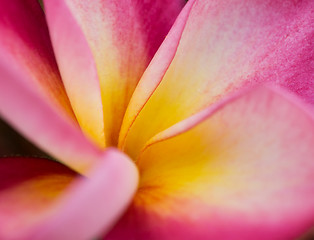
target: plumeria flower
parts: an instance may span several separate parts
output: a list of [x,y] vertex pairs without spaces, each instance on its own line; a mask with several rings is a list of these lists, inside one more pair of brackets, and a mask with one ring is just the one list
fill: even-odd
[[32,142],[58,161],[29,157],[4,157],[0,161],[0,239],[132,239],[136,240],[165,239],[294,239],[309,230],[314,224],[314,76],[314,0],[191,0],[186,3],[180,0],[43,0],[43,10],[37,0],[0,0],[0,113],[2,118]]

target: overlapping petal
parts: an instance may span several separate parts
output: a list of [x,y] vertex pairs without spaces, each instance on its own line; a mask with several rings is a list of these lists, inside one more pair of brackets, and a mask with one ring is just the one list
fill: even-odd
[[69,185],[73,181],[77,174],[68,168],[59,163],[47,159],[25,158],[0,158],[0,169],[1,173],[0,178],[0,239],[11,239],[23,233],[47,214],[49,209],[58,197]]
[[[69,97],[79,105],[83,100],[80,91],[88,92],[92,85],[96,84],[94,80],[95,76],[94,69],[90,60],[92,54],[99,78],[100,84],[104,118],[104,124],[107,146],[116,145],[120,127],[125,110],[135,87],[149,62],[166,35],[184,3],[182,0],[160,0],[138,1],[128,0],[118,1],[110,0],[88,1],[66,0],[50,1],[46,0],[45,6],[52,35],[52,39],[58,56],[61,72],[71,71],[72,74],[64,73],[66,83],[73,92]],[[76,75],[81,72],[81,61],[88,61],[88,73],[84,73],[84,77]],[[77,80],[88,88],[78,89],[74,86]],[[69,70],[69,62],[73,64]],[[84,79],[89,75],[91,79]],[[90,52],[85,48],[90,47]]]
[[43,94],[39,89],[30,84],[29,75],[21,68],[14,64],[14,60],[9,56],[0,51],[0,113],[3,118],[31,141],[41,148],[67,165],[79,172],[84,172],[94,163],[95,163],[101,154],[101,151],[85,137],[75,122],[63,114],[60,113],[60,109],[53,105]]
[[[137,155],[138,151],[149,138],[173,124],[190,116],[236,89],[249,86],[261,82],[273,82],[289,89],[297,94],[307,102],[312,103],[314,98],[313,65],[313,40],[314,32],[313,14],[314,2],[310,0],[299,1],[287,0],[289,1],[271,0],[261,1],[257,0],[251,1],[240,0],[224,1],[200,1],[196,0],[190,13],[176,52],[171,64],[164,74],[164,69],[159,70],[158,63],[152,64],[146,71],[131,100],[122,129],[127,129],[120,138],[120,146],[133,156]],[[157,70],[162,74],[150,74]]]
[[133,195],[137,185],[137,171],[132,162],[124,155],[113,150],[108,150],[102,157],[100,163],[90,172],[87,178],[80,177],[71,170],[59,163],[43,159],[25,158],[8,158],[0,159],[1,178],[0,185],[0,239],[90,239],[108,230],[124,210]]
[[142,151],[137,163],[141,176],[139,189],[132,206],[107,239],[214,239],[294,239],[302,234],[314,224],[314,192],[313,177],[314,165],[313,161],[314,125],[314,116],[298,105],[296,99],[280,91],[261,87],[228,100],[205,110],[177,124],[152,138]]
[[[12,63],[25,71],[24,72],[30,76],[28,80],[30,85],[34,88],[37,88],[44,93],[45,97],[54,104],[65,112],[72,118],[75,119],[60,76],[54,56],[45,19],[44,14],[37,0],[0,0],[0,41],[1,49],[6,49],[6,55],[2,55],[4,62],[9,55],[13,59]],[[1,81],[5,81],[4,77],[0,75]]]
[[[68,166],[42,159],[26,158],[0,158],[0,204],[0,239],[89,239],[108,233],[126,208],[137,188],[138,174],[133,162],[123,154],[111,149],[104,152],[89,140],[101,147],[117,145],[136,160],[141,176],[139,188],[131,206],[106,239],[285,239],[296,238],[314,225],[314,199],[313,172],[314,116],[293,97],[279,90],[260,87],[212,105],[232,91],[262,82],[273,82],[299,95],[305,102],[313,104],[314,95],[313,66],[314,2],[310,0],[296,1],[190,0],[140,81],[125,116],[127,105],[140,78],[181,8],[184,1],[160,0],[156,1],[108,0],[89,1],[68,0],[44,1],[50,34],[67,93],[82,132],[77,125],[59,75],[49,40],[47,28],[37,1],[33,0],[11,2],[3,0],[0,4],[9,11],[0,10],[0,35],[9,37],[0,40],[4,47],[0,49],[0,115],[36,144]],[[119,137],[120,126],[124,116],[124,123]],[[87,176],[82,177],[70,168]]]
[[194,3],[194,0],[190,0],[185,6],[173,26],[171,30],[164,41],[161,48],[159,49],[150,63],[150,64],[141,79],[149,79],[147,80],[143,80],[139,82],[127,109],[125,114],[119,135],[119,140],[118,144],[119,148],[125,148],[126,138],[137,117],[148,100],[160,83],[160,79],[162,79],[168,69],[171,62],[175,55],[180,39],[190,12],[192,7]]

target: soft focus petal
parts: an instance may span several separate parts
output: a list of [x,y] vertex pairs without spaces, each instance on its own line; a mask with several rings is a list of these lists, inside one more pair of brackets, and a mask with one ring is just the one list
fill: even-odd
[[139,189],[132,206],[129,211],[111,233],[108,239],[221,239],[294,239],[314,225],[314,160],[314,117],[297,105],[292,97],[266,88],[259,88],[203,111],[177,124],[152,138],[146,146],[137,162],[141,176]]
[[[273,82],[283,86],[294,92],[309,103],[314,103],[314,89],[313,64],[314,48],[313,44],[314,28],[314,1],[310,0],[299,1],[289,0],[285,1],[277,0],[254,1],[236,0],[222,0],[200,1],[196,0],[191,11],[175,56],[163,78],[155,79],[150,77],[150,72],[159,68],[158,63],[150,66],[141,81],[152,83],[140,84],[133,98],[140,98],[144,94],[147,98],[140,102],[132,99],[133,105],[129,105],[130,111],[126,118],[137,118],[129,131],[126,141],[126,151],[134,155],[150,137],[193,114],[214,102],[233,90],[261,82]],[[143,108],[138,115],[138,108]]]
[[77,125],[67,117],[60,113],[59,109],[55,107],[41,93],[38,89],[29,84],[29,77],[22,69],[15,66],[12,59],[9,55],[4,55],[0,50],[0,115],[16,129],[39,147],[66,164],[80,172],[84,171],[94,163],[101,154],[100,150],[89,141],[85,137]]
[[[36,88],[40,89],[51,102],[63,109],[74,119],[75,119],[68,99],[65,92],[63,84],[61,80],[55,60],[43,11],[42,10],[37,0],[0,0],[0,43],[1,49],[5,49],[8,55],[9,55],[15,60],[11,63],[23,69],[30,77],[29,80],[29,84]],[[6,60],[6,56],[2,56],[4,61]],[[4,77],[0,75],[1,82]]]
[[[87,43],[90,48],[91,53],[94,57],[100,84],[103,107],[106,141],[108,146],[116,144],[120,127],[125,110],[134,89],[146,67],[167,33],[183,5],[184,0],[151,0],[145,1],[123,0],[102,0],[96,1],[62,0],[50,1],[46,0],[45,4],[50,30],[59,61],[60,67],[67,85],[69,82],[69,88],[76,93],[70,94],[71,99],[80,97],[80,90],[73,90],[74,81],[81,77],[76,75],[84,72],[80,66],[80,61],[88,61],[91,57],[87,47]],[[86,88],[82,90],[88,92],[94,82],[94,68],[89,79],[81,78]],[[73,77],[66,73],[65,71],[73,71]],[[68,70],[69,60],[74,65]],[[84,34],[86,42],[81,38]],[[91,62],[88,66],[93,67]]]
[[0,158],[0,239],[10,239],[21,234],[34,224],[44,218],[56,199],[69,185],[77,175],[76,173],[59,163],[47,159],[25,158]]
[[46,14],[50,33],[57,59],[65,86],[78,122],[85,133],[95,142],[101,147],[105,147],[105,139],[103,114],[99,82],[95,62],[87,42],[79,26],[69,10],[64,0],[56,1],[48,0],[44,1]]
[[48,240],[61,239],[71,239],[82,240],[95,238],[101,234],[105,234],[111,228],[127,207],[133,196],[137,188],[138,180],[138,174],[137,169],[133,162],[125,155],[115,150],[109,149],[103,156],[100,163],[89,173],[89,178],[80,180],[66,195],[60,202],[56,209],[56,213],[46,221],[35,228],[33,233],[29,235],[29,240],[42,239]]
[[[133,163],[124,155],[113,150],[109,150],[102,157],[99,164],[90,172],[88,178],[72,179],[77,175],[67,168],[58,163],[41,159],[8,158],[0,160],[1,179],[0,192],[0,239],[34,239],[90,239],[109,229],[127,206],[137,187],[137,171]],[[72,180],[71,188],[65,188]]]

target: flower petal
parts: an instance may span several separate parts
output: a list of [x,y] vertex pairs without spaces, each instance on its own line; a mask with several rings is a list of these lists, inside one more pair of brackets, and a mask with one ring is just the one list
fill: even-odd
[[111,233],[108,239],[190,239],[294,239],[313,226],[314,220],[314,165],[313,161],[314,151],[314,117],[301,108],[294,100],[281,91],[264,88],[258,88],[205,110],[153,137],[146,146],[137,162],[141,176],[138,193],[129,211]]
[[[86,49],[87,43],[94,58],[100,82],[102,100],[104,116],[104,123],[107,146],[116,145],[120,127],[125,110],[133,91],[146,67],[167,33],[184,3],[184,1],[178,0],[158,0],[140,1],[124,0],[120,1],[110,0],[93,1],[65,0],[50,1],[46,0],[45,5],[46,10],[54,44],[57,54],[61,56],[64,62],[59,61],[61,70],[68,67],[69,61],[82,61],[78,56],[79,49],[83,48],[80,53],[82,57],[90,59],[90,55]],[[73,70],[80,73],[82,69],[73,66]],[[69,77],[64,80],[74,82],[73,78]],[[92,83],[87,81],[84,85],[94,84],[94,80]],[[86,42],[81,38],[84,34]],[[75,42],[77,38],[79,43]]]
[[[124,210],[131,199],[137,187],[137,171],[133,163],[124,155],[114,150],[108,150],[103,156],[99,164],[90,172],[88,178],[80,178],[73,181],[75,173],[58,163],[39,159],[8,159],[0,160],[1,177],[0,200],[0,233],[1,239],[15,238],[24,239],[91,239],[111,227]],[[72,184],[70,188],[65,188],[71,180]]]
[[61,114],[58,108],[51,104],[38,88],[34,88],[30,83],[29,76],[21,68],[17,68],[12,59],[9,55],[4,55],[0,48],[0,113],[3,118],[31,141],[51,155],[64,162],[64,163],[82,173],[93,164],[101,154],[101,151],[89,141],[85,137],[74,121],[63,114]]
[[29,235],[31,240],[40,239],[54,240],[55,239],[75,239],[80,240],[91,239],[107,232],[111,228],[127,207],[137,189],[138,179],[138,172],[132,160],[122,153],[112,149],[108,149],[105,153],[100,162],[89,174],[89,180],[83,179],[74,186],[60,202],[54,215],[45,222],[37,227],[33,233]]
[[96,143],[101,147],[105,147],[105,139],[103,113],[98,76],[94,59],[87,42],[79,26],[69,10],[65,1],[49,1],[44,1],[45,5],[45,10],[51,37],[64,84],[74,110],[77,119],[83,131]]
[[[158,64],[152,65],[147,70],[141,81],[150,83],[140,84],[134,95],[133,105],[129,105],[131,115],[125,118],[136,119],[128,134],[125,144],[125,150],[133,156],[145,143],[150,137],[208,106],[236,89],[261,82],[273,82],[287,88],[296,93],[309,103],[314,103],[313,57],[314,53],[313,39],[314,33],[313,17],[314,1],[308,0],[301,1],[259,0],[248,1],[242,0],[224,0],[202,1],[196,0],[190,13],[175,56],[165,75],[161,77],[157,74],[158,78],[146,78],[145,76],[151,77],[150,73],[159,68]],[[141,101],[136,101],[143,93],[147,97]],[[140,113],[136,109],[142,109]]]
[[[36,88],[40,89],[51,102],[68,113],[69,116],[75,119],[60,76],[54,56],[45,19],[44,14],[37,0],[2,0],[0,3],[0,41],[1,49],[5,50],[9,56],[15,60],[11,63],[22,69],[30,76],[29,80],[29,84]],[[3,61],[7,60],[5,55],[4,57]]]
[[51,208],[54,202],[59,196],[74,179],[77,175],[76,173],[61,164],[51,160],[34,158],[24,158],[0,158],[0,239],[11,239],[24,232],[34,224],[44,218],[48,208]]
[[142,109],[146,102],[152,94],[165,74],[175,54],[183,31],[191,9],[194,3],[194,0],[190,0],[185,6],[173,26],[171,30],[164,41],[162,47],[158,50],[147,69],[149,70],[144,72],[142,79],[147,79],[139,82],[135,91],[131,99],[128,107],[125,114],[119,135],[119,140],[118,144],[120,148],[124,148],[125,144],[126,138],[135,120],[135,119]]

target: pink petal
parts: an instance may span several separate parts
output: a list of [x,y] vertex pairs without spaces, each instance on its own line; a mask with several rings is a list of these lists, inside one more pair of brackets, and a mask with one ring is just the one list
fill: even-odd
[[147,69],[149,69],[143,73],[142,79],[146,79],[139,82],[135,91],[130,101],[129,106],[126,111],[121,128],[119,135],[119,147],[124,148],[127,135],[135,120],[135,119],[142,109],[147,101],[151,96],[154,91],[158,86],[160,82],[160,79],[162,79],[166,72],[171,62],[175,55],[179,42],[187,20],[192,7],[194,3],[194,0],[190,0],[183,9],[163,43],[162,47],[158,50]]
[[29,235],[31,240],[42,239],[50,240],[57,239],[71,239],[82,240],[95,238],[111,229],[114,224],[124,211],[128,205],[137,189],[138,179],[138,174],[137,169],[132,161],[125,155],[115,150],[109,149],[103,156],[100,163],[90,172],[89,179],[83,179],[76,183],[74,187],[67,192],[65,197],[60,202],[56,209],[56,213],[44,223],[37,226],[33,234]]
[[[1,239],[64,239],[90,239],[109,229],[126,207],[136,190],[138,177],[136,168],[126,156],[114,150],[108,150],[101,158],[99,164],[89,173],[89,177],[72,180],[75,175],[72,171],[57,163],[40,159],[4,159],[0,160],[1,175],[0,202],[0,233]],[[74,181],[69,189],[64,189],[70,181]]]
[[205,110],[177,124],[152,138],[143,150],[137,162],[141,176],[138,192],[129,210],[106,239],[146,239],[256,239],[295,239],[314,225],[314,160],[314,116],[301,106],[295,98],[280,91],[261,87],[246,93],[241,94]]
[[59,108],[55,107],[38,89],[30,85],[30,76],[24,72],[21,68],[18,68],[13,64],[14,62],[10,56],[3,53],[0,48],[0,112],[1,116],[20,132],[39,147],[66,164],[80,172],[84,171],[88,168],[99,158],[101,151],[89,141],[85,137],[76,124],[66,116],[60,112]]
[[56,200],[74,180],[77,174],[73,171],[61,164],[51,160],[35,158],[15,158],[10,157],[6,158],[0,158],[0,239],[13,239],[18,236],[23,234],[28,229],[45,217],[47,213],[53,206]]
[[[1,49],[6,51],[9,56],[13,58],[12,64],[20,68],[31,77],[28,78],[29,84],[43,92],[48,100],[69,114],[69,116],[75,119],[68,99],[65,92],[64,87],[59,74],[56,62],[54,57],[44,14],[37,0],[2,0],[0,3],[0,41]],[[5,57],[2,61],[6,61]],[[4,77],[0,76],[1,80]]]
[[[152,64],[145,73],[132,99],[125,119],[132,119],[132,121],[127,120],[121,129],[129,129],[124,145],[126,151],[134,157],[150,137],[208,106],[232,91],[262,82],[272,82],[285,87],[298,95],[309,103],[314,103],[313,56],[313,33],[314,1],[309,0],[301,1],[287,0],[289,1],[269,0],[264,1],[226,0],[200,1],[196,0],[190,13],[175,55],[170,66],[165,74],[153,74],[151,72],[159,71],[159,63]],[[172,55],[165,55],[164,61],[172,60]],[[156,77],[151,79],[152,74]],[[142,109],[139,114],[138,109]],[[163,45],[160,50],[162,53]]]
[[74,110],[77,119],[83,131],[96,143],[101,147],[105,147],[105,138],[103,114],[99,82],[95,62],[91,51],[80,27],[69,10],[65,1],[49,1],[45,1],[45,9],[51,37],[64,84]]
[[[124,0],[120,1],[110,0],[92,1],[64,0],[51,1],[45,0],[45,8],[47,13],[49,26],[61,71],[72,102],[76,102],[75,110],[77,114],[79,108],[85,109],[87,106],[82,105],[80,98],[82,92],[86,95],[96,92],[98,102],[98,91],[91,89],[96,89],[95,70],[96,65],[100,85],[103,108],[104,123],[107,146],[116,145],[120,127],[126,107],[137,84],[146,67],[167,33],[183,5],[185,1],[177,0],[158,0],[140,1]],[[81,61],[88,62],[89,69],[80,67],[85,65]],[[81,88],[74,87],[77,81],[83,84]],[[92,55],[95,62],[91,61]],[[97,103],[97,110],[100,104]],[[69,63],[71,63],[69,71]]]

